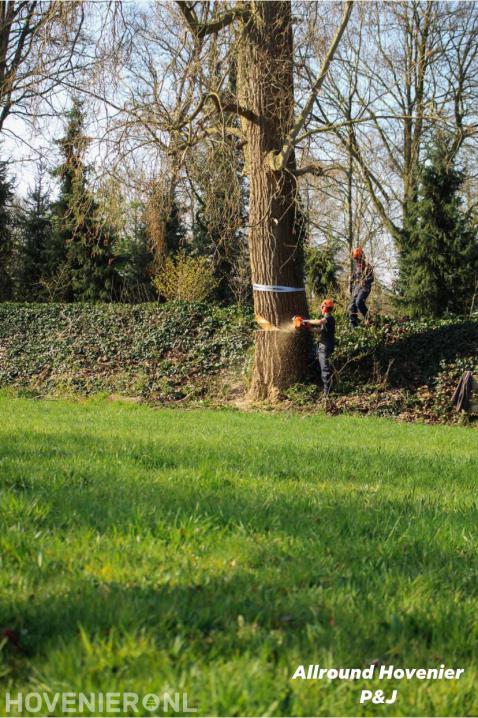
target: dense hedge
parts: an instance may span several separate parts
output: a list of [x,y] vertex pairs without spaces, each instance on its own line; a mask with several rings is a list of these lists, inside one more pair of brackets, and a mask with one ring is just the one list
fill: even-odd
[[172,302],[167,304],[122,305],[116,304],[0,304],[0,386],[12,386],[43,395],[79,393],[85,395],[106,391],[164,400],[177,400],[186,396],[204,393],[206,385],[220,372],[237,371],[243,366],[245,354],[251,343],[252,320],[240,309]]
[[435,380],[444,366],[466,357],[474,357],[471,363],[476,365],[478,358],[478,319],[459,317],[443,319],[398,320],[385,317],[376,319],[370,327],[354,332],[341,328],[335,360],[338,367],[347,365],[346,379],[354,384],[358,381],[367,380],[379,372],[388,374],[388,385],[412,389]]
[[397,415],[407,419],[421,418],[430,421],[455,421],[460,418],[452,409],[451,398],[459,378],[466,369],[478,374],[478,318],[460,317],[441,319],[397,319],[377,317],[370,327],[352,333],[343,326],[339,333],[337,351],[334,358],[336,380],[339,390],[338,406],[351,410],[384,415]]
[[[201,304],[173,302],[166,304],[125,305],[111,304],[0,304],[0,386],[38,395],[94,394],[100,392],[147,398],[153,401],[173,401],[202,398],[225,401],[244,391],[244,369],[249,367],[255,326],[252,313],[233,307],[223,308]],[[437,421],[451,421],[457,419],[450,406],[450,397],[462,372],[467,368],[478,373],[478,319],[404,320],[377,317],[371,325],[352,332],[341,317],[338,322],[337,347],[333,360],[336,410],[356,411]],[[315,407],[321,395],[320,387],[306,384],[290,388],[286,397],[296,406]]]

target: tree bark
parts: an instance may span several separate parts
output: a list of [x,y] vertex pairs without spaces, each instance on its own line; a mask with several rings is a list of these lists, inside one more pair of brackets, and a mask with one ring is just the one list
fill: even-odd
[[[286,167],[280,171],[273,171],[269,161],[270,153],[279,152],[293,125],[294,100],[291,2],[255,0],[246,4],[250,13],[241,30],[238,69],[239,102],[254,112],[255,121],[241,117],[242,127],[247,142],[245,146],[245,170],[249,178],[249,232],[248,237],[253,283],[303,288],[303,248],[297,210],[297,180],[293,173],[296,167],[294,152],[290,154]],[[294,330],[291,320],[294,315],[308,316],[308,310],[305,292],[290,292],[254,291],[254,312],[276,328],[271,331],[257,331],[254,366],[250,397],[255,400],[276,399],[289,386],[302,380],[310,360],[311,340],[307,333]]]

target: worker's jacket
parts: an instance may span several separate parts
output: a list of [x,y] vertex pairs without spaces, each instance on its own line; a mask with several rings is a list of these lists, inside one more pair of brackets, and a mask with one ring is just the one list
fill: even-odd
[[370,292],[374,277],[373,269],[370,264],[356,260],[354,260],[354,265],[351,280],[351,292],[354,293],[360,289],[364,289]]
[[335,319],[329,312],[325,316],[325,320],[324,324],[321,329],[319,339],[319,350],[322,348],[327,351],[328,354],[330,354],[334,351],[335,345]]

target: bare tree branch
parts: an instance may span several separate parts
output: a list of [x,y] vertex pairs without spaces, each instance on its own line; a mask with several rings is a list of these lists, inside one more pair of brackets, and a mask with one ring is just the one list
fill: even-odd
[[188,2],[184,0],[176,0],[179,8],[187,22],[189,27],[194,35],[201,39],[208,35],[216,33],[232,23],[236,18],[240,17],[246,19],[250,14],[249,10],[245,7],[234,7],[226,11],[220,15],[214,20],[204,23],[199,22],[195,12]]
[[280,152],[272,152],[269,156],[269,164],[274,171],[280,171],[286,166],[295,145],[296,141],[310,114],[324,81],[333,58],[349,20],[353,4],[353,0],[346,0],[341,21],[337,29],[323,63],[316,81],[302,111],[296,119],[291,130],[288,134],[284,144]]

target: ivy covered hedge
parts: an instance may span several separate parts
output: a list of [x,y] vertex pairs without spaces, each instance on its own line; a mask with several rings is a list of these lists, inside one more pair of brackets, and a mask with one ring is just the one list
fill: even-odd
[[370,327],[351,332],[342,326],[339,331],[338,346],[334,359],[336,382],[339,388],[338,408],[365,413],[399,416],[404,419],[454,422],[461,418],[451,407],[451,398],[461,375],[466,369],[478,374],[478,318],[460,317],[441,319],[395,319],[388,317],[377,317]]
[[242,369],[246,352],[252,341],[252,321],[250,316],[235,307],[224,308],[179,302],[165,304],[122,305],[118,304],[0,304],[0,386],[11,386],[41,395],[54,394],[90,394],[104,392],[146,397],[153,400],[177,400],[190,395],[198,396],[204,393],[214,377],[225,372],[238,372]]
[[343,327],[339,330],[338,346],[335,355],[335,362],[339,370],[346,366],[345,384],[367,381],[380,373],[387,376],[388,384],[397,387],[412,389],[434,381],[444,366],[464,357],[474,357],[471,363],[476,365],[478,358],[478,318],[458,317],[443,319],[395,319],[387,317],[376,317],[371,326],[352,332]]
[[[114,304],[24,304],[0,303],[0,386],[40,396],[89,395],[104,392],[162,402],[204,398],[224,403],[244,392],[246,376],[250,363],[255,325],[252,313],[235,307],[222,308],[213,305],[173,302],[165,304],[124,305]],[[451,410],[450,399],[459,377],[466,368],[478,373],[478,319],[460,318],[437,320],[402,320],[377,316],[371,325],[352,332],[339,314],[336,351],[333,357],[336,411],[350,411],[433,421],[456,421],[458,416]],[[285,406],[299,406],[314,410],[322,399],[320,387],[313,384],[291,387]]]

